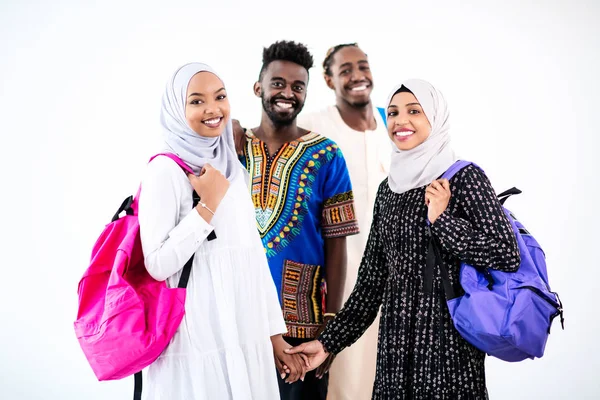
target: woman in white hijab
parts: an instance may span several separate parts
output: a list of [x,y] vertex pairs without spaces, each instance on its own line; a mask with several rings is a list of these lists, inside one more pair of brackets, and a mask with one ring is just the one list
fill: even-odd
[[317,340],[295,348],[290,353],[303,352],[309,356],[311,368],[318,366],[329,352],[338,353],[358,339],[373,321],[381,305],[382,309],[379,335],[377,369],[372,399],[487,399],[484,366],[484,354],[466,342],[454,328],[448,310],[439,270],[434,269],[432,283],[424,279],[430,233],[436,237],[441,245],[442,255],[450,270],[450,279],[455,290],[460,291],[459,276],[460,259],[477,266],[513,271],[519,267],[520,259],[515,236],[490,183],[483,172],[471,165],[463,169],[449,181],[438,179],[456,160],[449,138],[449,115],[445,98],[430,83],[420,80],[407,80],[392,91],[387,104],[388,133],[393,145],[390,175],[380,186],[375,204],[372,227],[354,290],[343,308]]
[[[146,267],[151,276],[158,280],[166,280],[169,287],[177,287],[184,263],[195,255],[187,287],[185,317],[170,344],[162,354],[148,369],[144,393],[145,398],[154,400],[245,399],[280,399],[274,364],[274,352],[280,369],[282,360],[289,368],[289,381],[302,377],[303,369],[298,357],[289,360],[282,350],[288,347],[280,334],[287,332],[262,244],[257,231],[253,208],[247,189],[246,172],[238,161],[233,144],[229,102],[223,82],[209,66],[192,62],[178,69],[168,83],[163,98],[161,116],[166,152],[177,154],[196,174],[188,176],[170,157],[158,157],[149,163],[142,185],[139,207],[140,232]],[[201,201],[193,208],[193,191],[199,195]]]

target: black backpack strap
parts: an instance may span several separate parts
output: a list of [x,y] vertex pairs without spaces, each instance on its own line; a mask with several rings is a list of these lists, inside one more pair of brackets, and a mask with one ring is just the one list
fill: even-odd
[[119,219],[119,216],[121,212],[126,211],[127,216],[128,215],[133,215],[133,211],[131,207],[133,203],[133,196],[129,196],[123,201],[118,210],[114,215],[111,220],[111,222],[113,222]]
[[[181,276],[178,284],[178,288],[186,288],[188,283],[194,258],[194,253],[190,258],[183,267]],[[192,208],[196,207],[200,199],[200,198],[194,190],[193,195],[193,204]]]
[[[443,286],[445,293],[446,300],[450,300],[459,297],[451,282],[448,269],[443,259],[441,252],[441,245],[433,235],[429,226],[427,226],[427,230],[429,238],[428,248],[426,258],[426,264],[423,276],[424,293],[431,293],[433,289],[433,281],[434,271],[436,266],[439,268]],[[495,282],[492,275],[487,268],[483,269],[478,269],[485,277],[488,282],[487,289],[492,290]]]
[[512,188],[507,190],[497,195],[498,198],[501,204],[504,205],[505,201],[510,197],[514,195],[517,195],[522,193],[523,192],[515,187]]
[[429,238],[428,243],[428,247],[426,259],[426,264],[423,281],[425,293],[431,293],[433,290],[433,279],[435,267],[438,266],[440,270],[441,277],[446,299],[449,300],[458,297],[450,280],[449,273],[441,254],[440,249],[440,245],[432,234],[430,226],[428,224],[427,229]]
[[134,374],[134,381],[135,379],[134,388],[134,395],[133,399],[136,400],[141,400],[142,388],[142,371],[138,372],[138,373]]
[[431,235],[429,226],[427,226],[427,231],[429,232],[428,247],[426,258],[426,263],[425,268],[423,272],[423,291],[426,293],[431,293],[433,289],[433,282],[434,270],[437,262],[433,246],[434,247]]
[[186,288],[188,283],[194,258],[194,255],[192,255],[183,268],[182,271],[178,285],[178,288]]

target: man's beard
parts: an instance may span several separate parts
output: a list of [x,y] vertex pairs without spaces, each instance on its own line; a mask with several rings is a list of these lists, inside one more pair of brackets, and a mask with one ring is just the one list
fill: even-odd
[[347,104],[351,107],[355,109],[363,109],[370,105],[371,103],[370,97],[367,101],[354,102],[350,102],[344,99]]
[[[371,101],[370,94],[369,95],[365,100],[350,101],[352,100],[343,96],[342,95],[342,99],[351,107],[355,109],[360,110],[366,108],[366,107],[371,105]],[[372,83],[369,79],[366,83],[372,87]],[[351,90],[345,87],[344,86],[344,91],[348,92]]]
[[294,110],[291,114],[289,114],[282,116],[278,112],[274,110],[275,104],[274,104],[279,98],[272,98],[271,100],[267,100],[262,94],[261,96],[261,101],[263,108],[267,115],[274,125],[279,126],[288,126],[292,124],[295,120],[298,114],[302,111],[304,104],[297,101],[296,102]]

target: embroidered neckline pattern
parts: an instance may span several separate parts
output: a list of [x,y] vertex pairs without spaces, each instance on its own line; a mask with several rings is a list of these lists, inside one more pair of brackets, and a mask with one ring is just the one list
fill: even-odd
[[250,131],[248,135],[250,140],[246,149],[246,164],[252,178],[251,187],[251,195],[256,215],[257,226],[268,257],[274,256],[290,243],[300,232],[302,223],[307,212],[307,201],[312,193],[312,186],[316,178],[316,171],[335,156],[338,146],[317,133],[311,132],[291,142],[285,144],[270,158],[264,143]]

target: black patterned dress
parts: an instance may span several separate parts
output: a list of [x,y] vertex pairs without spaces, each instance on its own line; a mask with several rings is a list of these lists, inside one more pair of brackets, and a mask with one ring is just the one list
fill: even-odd
[[[448,399],[487,399],[484,367],[484,354],[466,342],[454,328],[446,304],[439,272],[436,267],[431,294],[424,291],[423,280],[428,240],[426,225],[425,187],[419,188],[400,194],[391,191],[386,178],[380,186],[375,204],[373,222],[355,287],[347,302],[319,339],[328,351],[338,353],[358,339],[373,321],[381,305],[382,307],[378,344],[377,370],[372,399]],[[473,166],[467,166],[450,181],[452,195],[448,208],[431,226],[432,234],[438,238],[442,248],[442,255],[448,266],[454,287],[461,292],[458,277],[460,259],[475,265],[509,271],[517,269],[520,262],[519,252],[514,234],[489,181],[482,171]]]

